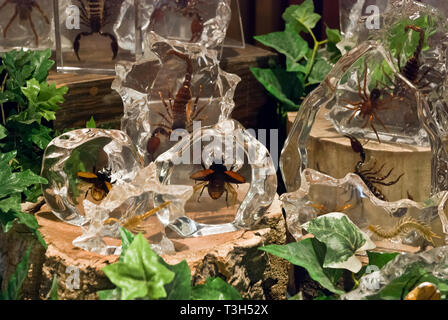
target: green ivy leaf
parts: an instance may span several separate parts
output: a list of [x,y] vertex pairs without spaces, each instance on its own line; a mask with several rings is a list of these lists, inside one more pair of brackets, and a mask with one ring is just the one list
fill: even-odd
[[6,137],[7,137],[7,129],[2,125],[0,125],[0,140]]
[[317,239],[325,244],[327,249],[323,266],[326,268],[342,268],[347,269],[355,273],[359,272],[362,266],[361,262],[355,256],[355,252],[372,249],[376,247],[367,235],[363,232],[352,222],[348,218],[344,213],[335,212],[318,217],[303,225],[304,229],[315,236]]
[[27,276],[29,268],[29,257],[31,250],[30,246],[26,251],[23,258],[17,266],[16,270],[9,279],[8,284],[6,291],[2,294],[5,300],[19,300],[21,295],[21,288],[23,283]]
[[19,211],[21,210],[21,197],[20,193],[14,193],[16,194],[12,194],[8,197],[1,200],[0,201],[0,212]]
[[369,265],[373,265],[377,267],[380,269],[382,268],[388,263],[395,258],[398,254],[398,253],[375,252],[368,251],[367,252],[367,253],[369,261]]
[[16,193],[20,193],[24,191],[28,187],[34,184],[47,183],[46,179],[43,178],[35,174],[30,170],[19,172],[12,173],[11,167],[9,166],[9,162],[16,156],[16,152],[12,152],[5,154],[0,154],[0,181],[3,181],[0,185],[0,198],[6,197]]
[[302,63],[298,63],[288,58],[286,58],[286,71],[289,72],[294,72],[301,73],[305,74],[306,72],[306,61],[304,66],[303,61]]
[[297,32],[308,32],[315,27],[321,16],[314,12],[314,5],[313,0],[305,0],[302,4],[298,5],[292,5],[286,9],[282,16],[285,22],[291,24],[295,28]]
[[160,258],[162,264],[171,271],[175,274],[174,280],[164,286],[167,293],[166,300],[190,300],[192,292],[191,281],[191,272],[189,266],[185,260],[175,265],[171,265],[167,264]]
[[322,58],[318,58],[313,66],[310,74],[308,79],[308,83],[311,84],[318,84],[322,82],[331,70],[332,66]]
[[121,296],[121,290],[118,288],[114,288],[116,289],[96,291],[100,300],[120,300]]
[[379,270],[398,255],[398,253],[393,253],[375,252],[367,251],[368,258],[370,263],[366,266],[362,267],[361,271],[356,275],[358,279],[365,274],[366,271],[368,266],[374,266]]
[[340,59],[341,55],[341,53],[337,45],[341,40],[342,42],[342,37],[339,30],[337,29],[332,29],[327,26],[326,29],[326,33],[328,41],[327,46],[327,51],[334,54],[330,57],[330,62],[334,64],[335,63]]
[[[22,87],[22,92],[28,99],[30,106],[28,108],[35,109],[37,113],[48,121],[55,120],[55,113],[58,109],[60,104],[64,102],[63,96],[67,93],[68,89],[67,87],[56,88],[56,86],[54,83],[50,85],[46,82],[39,83],[36,79],[32,79],[26,82],[26,87]],[[40,119],[26,119],[29,120],[36,120],[40,123]]]
[[340,31],[337,29],[332,29],[327,26],[326,29],[326,33],[329,45],[330,44],[335,45],[341,41],[342,39],[342,37]]
[[286,71],[280,68],[271,69],[251,68],[250,70],[261,84],[265,87],[267,91],[280,101],[286,105],[292,110],[298,110],[299,106],[299,100],[302,95],[305,87],[295,73]]
[[407,267],[406,271],[401,276],[394,279],[390,282],[376,294],[366,297],[369,300],[399,300],[405,296],[418,285],[424,282],[431,282],[437,286],[441,294],[441,299],[443,300],[447,299],[448,291],[448,279],[438,278],[428,271],[418,263],[414,263]]
[[52,285],[48,294],[50,300],[58,300],[58,290],[57,275],[55,275],[52,282]]
[[52,129],[45,126],[38,126],[38,128],[32,128],[30,134],[31,141],[41,149],[44,150],[48,145],[51,142],[52,138],[51,133],[52,135]]
[[40,82],[45,81],[51,68],[54,64],[54,61],[50,60],[51,56],[51,49],[47,49],[42,51],[32,51],[32,54],[30,58],[30,66],[34,67],[34,71],[32,75],[33,78]]
[[167,294],[164,285],[170,282],[174,279],[175,274],[169,270],[159,262],[159,256],[151,249],[149,244],[143,236],[139,233],[127,250],[122,261],[104,267],[103,270],[112,283],[113,283],[122,290],[121,299],[126,300],[130,300],[139,298],[154,299],[166,298]]
[[345,293],[342,289],[337,288],[335,284],[337,280],[333,271],[322,267],[322,261],[325,254],[325,246],[314,239],[305,239],[295,243],[290,243],[286,245],[270,245],[259,249],[279,257],[287,260],[293,264],[305,268],[312,279],[318,282],[325,288],[334,293],[339,294]]
[[285,30],[281,32],[275,32],[267,34],[253,37],[258,41],[265,45],[273,48],[279,52],[285,55],[290,60],[295,62],[299,61],[304,58],[309,49],[308,44],[293,28],[290,24],[287,24]]
[[191,299],[196,300],[242,300],[241,296],[237,290],[231,286],[221,278],[207,278],[205,285],[200,285],[193,287]]
[[96,124],[94,119],[93,116],[92,116],[88,122],[86,124],[86,128],[96,128]]
[[131,232],[124,228],[120,227],[121,243],[121,254],[119,260],[119,261],[123,261],[125,255],[129,247],[133,241],[135,237]]

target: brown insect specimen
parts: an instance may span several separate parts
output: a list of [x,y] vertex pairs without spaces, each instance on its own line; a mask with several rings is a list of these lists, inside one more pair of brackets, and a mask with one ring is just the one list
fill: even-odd
[[111,169],[103,169],[97,172],[94,167],[95,173],[91,172],[77,172],[77,176],[83,180],[93,185],[85,192],[85,198],[90,190],[93,200],[100,201],[106,197],[109,192],[112,188],[111,179]]
[[185,61],[187,66],[184,82],[174,98],[174,103],[172,100],[171,93],[169,93],[169,106],[166,102],[161,91],[159,93],[162,102],[168,114],[166,115],[160,112],[155,112],[168,124],[159,123],[148,140],[147,145],[147,150],[150,155],[154,154],[160,145],[160,135],[169,136],[174,129],[186,129],[191,127],[193,120],[195,120],[208,104],[206,104],[198,109],[197,106],[202,89],[201,85],[198,94],[194,102],[192,98],[191,83],[193,68],[191,60],[187,55],[175,50],[170,50],[166,55],[174,55]]
[[389,182],[384,182],[392,174],[393,168],[385,175],[380,177],[376,176],[382,171],[385,165],[384,164],[377,170],[375,169],[376,165],[376,161],[371,168],[364,170],[362,168],[364,165],[366,156],[362,145],[356,138],[349,136],[345,136],[350,139],[353,151],[360,154],[361,160],[356,164],[354,173],[358,175],[366,185],[373,194],[380,200],[387,201],[385,195],[377,188],[373,185],[376,184],[386,186],[390,186],[396,184],[400,180],[404,173],[399,176],[394,180]]
[[134,216],[122,222],[115,218],[108,218],[104,223],[105,225],[110,224],[113,222],[115,222],[119,224],[124,228],[128,229],[130,231],[135,233],[139,232],[143,232],[143,230],[140,226],[147,218],[156,213],[162,209],[168,206],[171,202],[172,201],[167,201],[162,204],[145,213],[140,215]]
[[[113,53],[112,61],[116,58],[118,51],[118,43],[116,38],[113,34],[103,31],[103,28],[112,21],[110,21],[111,15],[107,6],[105,6],[105,0],[77,0],[80,4],[80,23],[91,30],[88,32],[80,32],[76,37],[73,44],[74,51],[76,56],[79,61],[81,60],[79,56],[80,41],[83,36],[89,36],[95,33],[100,35],[111,39],[111,49]],[[112,2],[109,0],[108,4]]]
[[236,203],[237,194],[234,188],[230,183],[237,184],[242,184],[246,182],[245,178],[239,174],[233,171],[233,167],[229,170],[222,164],[213,163],[209,169],[205,169],[197,172],[193,173],[190,178],[196,181],[204,181],[193,188],[195,192],[202,188],[202,189],[198,198],[198,202],[205,188],[207,188],[210,196],[213,200],[218,200],[226,191],[226,202],[228,206],[228,195],[230,192],[232,199],[232,203]]
[[33,8],[36,8],[40,13],[44,19],[47,24],[51,24],[47,16],[40,7],[36,0],[5,0],[3,4],[0,7],[1,11],[8,3],[15,4],[15,10],[13,15],[4,29],[3,34],[4,38],[6,38],[7,31],[18,15],[20,20],[20,21],[24,21],[28,20],[30,24],[33,33],[35,37],[35,43],[37,48],[39,42],[38,39],[39,39],[34,24],[32,20],[31,15]]
[[429,226],[424,223],[417,220],[411,217],[405,217],[400,220],[392,230],[386,231],[380,226],[375,226],[371,225],[367,228],[378,236],[385,239],[390,239],[402,234],[407,233],[414,230],[426,240],[434,245],[433,238],[441,238],[433,232]]
[[379,122],[384,128],[387,132],[387,129],[382,121],[376,112],[384,110],[391,108],[387,106],[391,101],[394,97],[392,95],[385,99],[381,99],[382,93],[378,88],[374,88],[368,95],[367,90],[367,71],[368,73],[367,63],[365,63],[365,68],[363,84],[363,88],[361,88],[361,80],[358,72],[358,94],[361,99],[360,101],[344,101],[353,107],[345,106],[344,107],[353,111],[351,116],[348,121],[349,124],[355,116],[359,115],[365,122],[361,128],[365,128],[368,124],[375,133],[377,137],[379,143],[381,143],[378,133],[374,125],[374,121]]
[[437,286],[432,283],[428,282],[423,282],[412,290],[412,291],[408,293],[404,300],[441,300],[441,294]]
[[322,204],[317,204],[313,203],[308,205],[306,205],[312,207],[315,209],[319,211],[318,216],[324,215],[333,212],[339,212],[343,213],[344,212],[353,206],[353,204],[347,204],[338,206],[333,209],[335,210],[332,210],[328,209],[328,207]]
[[191,28],[191,37],[190,42],[197,42],[200,38],[202,34],[204,27],[203,23],[204,23],[202,16],[199,14],[199,10],[197,8],[198,4],[202,1],[198,0],[175,0],[175,5],[174,7],[168,3],[165,3],[158,8],[155,9],[150,18],[150,30],[153,30],[155,25],[161,22],[167,11],[172,10],[179,12],[184,16],[192,19]]

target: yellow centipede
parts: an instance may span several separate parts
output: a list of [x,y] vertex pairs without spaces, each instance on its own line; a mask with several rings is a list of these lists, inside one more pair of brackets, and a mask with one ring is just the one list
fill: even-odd
[[402,234],[409,232],[414,230],[426,240],[434,244],[433,238],[439,238],[441,237],[434,233],[428,225],[411,217],[405,217],[399,221],[393,229],[386,231],[380,226],[376,225],[377,226],[371,225],[367,228],[378,236],[385,239],[390,239]]

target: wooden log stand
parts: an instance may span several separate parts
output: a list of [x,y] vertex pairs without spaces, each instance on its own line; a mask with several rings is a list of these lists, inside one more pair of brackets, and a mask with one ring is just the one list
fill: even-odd
[[[429,147],[422,147],[383,143],[379,143],[376,141],[370,141],[366,143],[362,141],[366,154],[366,161],[373,159],[377,160],[377,168],[385,164],[382,174],[384,175],[392,168],[394,169],[390,177],[387,181],[391,181],[403,173],[404,174],[397,184],[388,187],[378,186],[389,201],[395,201],[408,198],[410,196],[416,201],[424,201],[430,196],[431,164],[431,156]],[[349,139],[346,138],[337,133],[331,123],[325,119],[321,113],[319,113],[312,129],[307,147],[308,155],[308,164],[310,168],[317,169],[336,178],[343,178],[348,172],[353,172],[356,164],[360,159],[359,154],[352,151]],[[287,129],[289,133],[297,113],[289,113]],[[381,172],[377,175],[381,176]]]
[[[191,268],[192,284],[203,284],[207,277],[221,277],[234,287],[247,299],[285,299],[288,276],[288,264],[283,260],[267,254],[257,248],[270,244],[285,244],[286,229],[279,201],[277,197],[255,231],[242,230],[218,235],[173,240],[177,254],[162,256],[167,263],[176,264],[185,259]],[[30,299],[45,298],[50,289],[53,278],[57,275],[59,299],[97,299],[96,291],[115,287],[101,270],[105,265],[118,261],[118,256],[104,256],[82,250],[73,246],[72,241],[82,233],[80,228],[62,222],[49,212],[49,208],[45,204],[37,215],[41,231],[48,246],[46,251],[38,244],[32,235],[24,239],[19,225],[6,234],[0,232],[0,259],[5,266],[0,269],[0,275],[7,276],[13,272],[29,244],[33,244],[30,274],[24,286],[24,297]],[[79,270],[79,288],[75,282],[76,270]],[[117,238],[116,245],[121,242]]]

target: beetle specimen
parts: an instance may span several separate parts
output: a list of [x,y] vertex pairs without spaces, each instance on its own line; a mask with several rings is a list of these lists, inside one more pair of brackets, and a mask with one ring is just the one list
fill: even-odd
[[149,217],[167,206],[171,203],[171,201],[167,201],[162,204],[143,214],[134,216],[122,222],[115,218],[109,218],[103,223],[106,225],[115,222],[119,224],[124,228],[128,229],[128,230],[133,232],[134,233],[141,232],[145,231],[141,228],[141,224]]
[[158,8],[155,9],[150,18],[150,29],[153,30],[155,25],[159,23],[163,18],[168,10],[173,10],[179,12],[184,16],[192,19],[191,28],[191,37],[190,42],[197,42],[200,38],[202,34],[204,27],[203,22],[204,22],[202,17],[199,13],[197,6],[201,1],[199,0],[175,0],[175,6],[165,3]]
[[169,93],[169,105],[165,100],[161,91],[159,91],[159,95],[164,106],[168,114],[166,115],[160,112],[156,112],[168,124],[159,123],[148,140],[147,145],[147,150],[150,155],[155,153],[160,144],[160,135],[168,136],[174,129],[185,129],[191,127],[193,120],[197,118],[207,105],[206,104],[198,109],[197,107],[202,88],[200,85],[198,94],[195,100],[192,99],[191,83],[193,68],[191,60],[187,55],[175,50],[169,50],[166,55],[174,55],[182,59],[186,62],[187,68],[184,81],[182,85],[177,92],[173,103],[171,93]]
[[371,168],[364,170],[362,168],[365,163],[365,152],[361,143],[355,138],[350,136],[345,136],[351,140],[351,146],[353,151],[360,154],[361,160],[356,164],[354,173],[358,175],[366,185],[373,194],[380,200],[387,201],[385,195],[377,188],[373,185],[376,184],[386,186],[391,186],[395,184],[400,180],[404,173],[400,175],[394,180],[389,182],[384,182],[392,174],[393,168],[385,175],[381,177],[375,176],[380,173],[384,167],[384,163],[378,170],[375,170],[376,162],[374,164]]
[[195,192],[202,188],[202,189],[198,198],[198,202],[205,188],[208,188],[208,193],[213,200],[218,200],[226,191],[226,202],[228,206],[228,198],[229,192],[234,200],[233,203],[235,203],[237,194],[234,188],[231,184],[242,184],[246,182],[245,178],[239,174],[233,171],[233,166],[229,171],[224,165],[213,162],[211,166],[207,169],[203,166],[204,170],[199,171],[192,174],[190,178],[196,181],[204,181],[194,187]]
[[38,44],[38,36],[34,24],[32,20],[31,15],[33,8],[36,8],[40,13],[44,19],[47,24],[50,24],[49,20],[47,16],[40,7],[36,0],[6,0],[0,7],[0,11],[9,3],[15,4],[15,10],[13,15],[3,31],[4,38],[6,38],[7,31],[18,15],[20,20],[20,21],[24,21],[28,20],[30,24],[33,33],[35,37],[35,43],[37,48]]
[[378,111],[384,110],[390,108],[386,105],[391,102],[394,97],[392,94],[389,98],[381,99],[382,94],[381,90],[375,87],[368,95],[367,90],[367,71],[368,73],[367,63],[365,63],[365,70],[363,84],[363,89],[361,89],[361,80],[358,72],[358,94],[361,99],[360,101],[344,101],[353,106],[354,107],[343,106],[348,109],[354,111],[348,121],[349,124],[353,118],[358,115],[365,119],[365,122],[361,128],[365,128],[368,124],[375,133],[377,137],[379,143],[381,143],[378,133],[373,123],[376,121],[380,123],[384,128],[387,132],[387,129],[382,121],[377,114]]
[[88,188],[84,196],[87,197],[89,191],[91,191],[91,195],[94,200],[100,201],[106,197],[109,192],[112,188],[111,177],[111,170],[103,168],[103,169],[97,172],[94,167],[94,172],[77,172],[77,176],[88,183],[92,184],[92,186]]
[[[74,41],[73,45],[74,51],[76,56],[79,61],[81,60],[79,56],[80,41],[83,36],[89,36],[96,33],[102,36],[107,37],[111,39],[111,49],[113,53],[112,61],[117,57],[118,49],[118,43],[116,38],[113,34],[103,31],[104,27],[111,22],[110,19],[111,15],[107,6],[105,6],[105,0],[77,0],[80,4],[80,23],[91,30],[88,32],[82,32],[78,33]],[[106,3],[112,3],[110,1]]]

